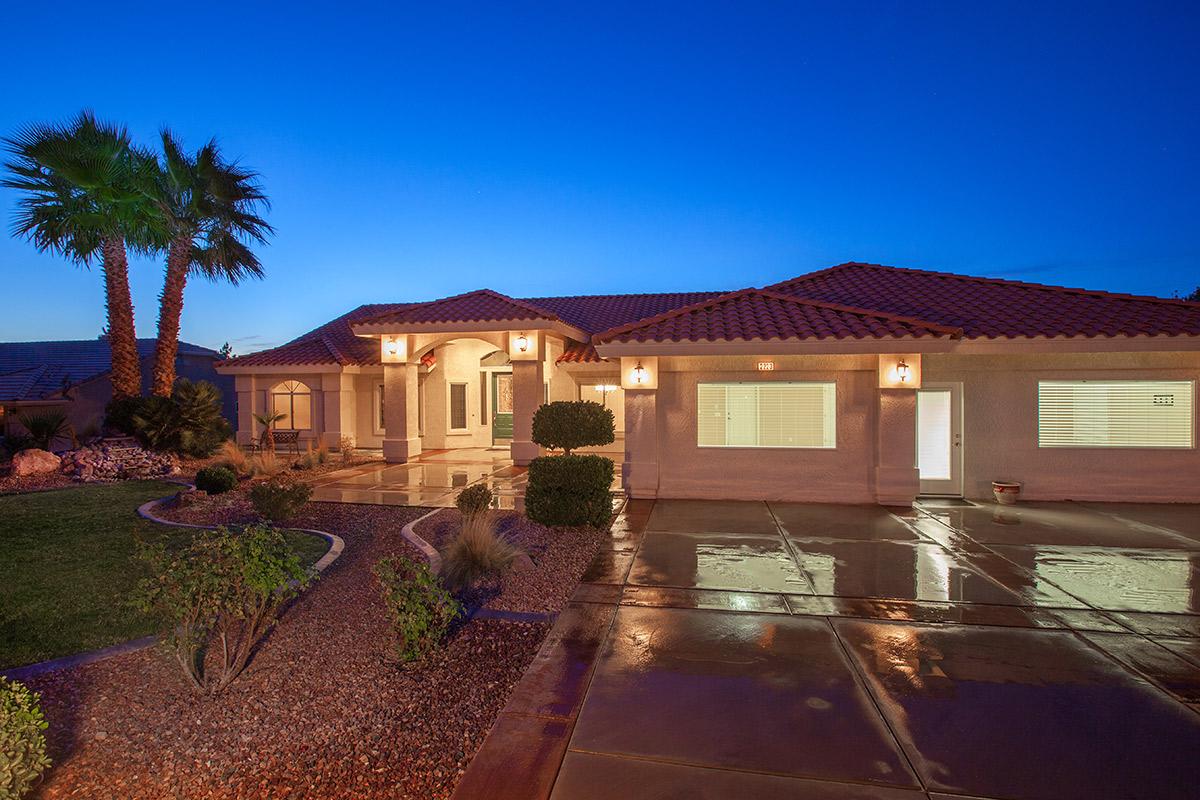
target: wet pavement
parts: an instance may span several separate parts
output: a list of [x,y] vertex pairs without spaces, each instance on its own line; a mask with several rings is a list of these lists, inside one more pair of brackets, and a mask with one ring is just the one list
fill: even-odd
[[932,503],[897,512],[876,507],[687,501],[629,501],[618,518],[607,546],[598,556],[458,788],[459,798],[851,798],[1194,798],[1200,772],[1200,506],[1032,504],[1003,509],[989,504]]

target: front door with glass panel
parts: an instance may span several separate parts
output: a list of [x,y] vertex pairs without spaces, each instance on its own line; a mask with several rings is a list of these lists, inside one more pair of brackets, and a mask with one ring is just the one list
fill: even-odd
[[493,444],[501,440],[511,440],[513,433],[513,377],[511,372],[492,372],[492,422]]
[[921,494],[962,497],[963,492],[962,455],[962,387],[960,383],[927,383],[917,393],[917,457]]

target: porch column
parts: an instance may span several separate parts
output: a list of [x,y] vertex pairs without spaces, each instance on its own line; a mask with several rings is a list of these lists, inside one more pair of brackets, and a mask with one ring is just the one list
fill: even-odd
[[354,376],[343,373],[335,373],[322,375],[323,413],[324,417],[322,440],[330,449],[339,449],[342,436],[349,436],[352,440],[355,435]]
[[392,463],[404,463],[421,453],[421,439],[419,435],[418,406],[418,365],[407,363],[384,363],[384,416],[385,430],[382,448],[385,461]]
[[540,447],[532,441],[532,418],[537,408],[544,402],[544,362],[539,358],[535,360],[512,360],[513,400],[513,432],[510,451],[515,464],[525,466],[540,454]]
[[656,389],[624,389],[625,430],[624,459],[621,465],[622,486],[630,498],[651,499],[656,498],[659,479]]
[[916,464],[916,392],[909,389],[879,388],[878,393],[878,421],[875,475],[877,503],[888,506],[911,506],[919,492],[919,476]]
[[243,446],[251,444],[257,440],[256,424],[253,417],[254,413],[262,413],[263,409],[254,407],[260,393],[257,388],[255,375],[236,375],[235,380],[235,390],[237,398],[237,416],[236,443]]

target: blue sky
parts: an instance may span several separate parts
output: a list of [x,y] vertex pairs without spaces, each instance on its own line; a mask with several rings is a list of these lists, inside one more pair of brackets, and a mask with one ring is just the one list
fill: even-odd
[[[0,11],[7,35],[0,56],[0,133],[33,120],[60,120],[88,106],[151,144],[160,125],[169,124],[193,147],[215,134],[227,152],[263,173],[279,235],[261,254],[269,277],[237,288],[196,282],[188,288],[182,334],[188,341],[245,352],[285,341],[363,302],[427,299],[486,286],[515,295],[738,288],[768,283],[843,261],[858,260],[1166,296],[1200,285],[1200,10],[1186,3],[855,3],[352,4],[98,4],[23,4]],[[0,340],[92,337],[103,327],[100,276],[0,236]],[[156,260],[132,264],[138,334],[153,336],[162,267]],[[0,215],[7,231],[16,196],[0,189]]]

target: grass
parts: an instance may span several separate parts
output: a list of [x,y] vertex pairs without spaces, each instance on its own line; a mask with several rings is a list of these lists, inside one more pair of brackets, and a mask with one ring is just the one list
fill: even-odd
[[[154,632],[153,622],[130,606],[128,596],[144,572],[133,558],[138,540],[186,543],[196,532],[152,523],[135,515],[140,504],[178,492],[180,486],[156,481],[133,481],[114,484],[97,484],[52,491],[0,496],[0,668],[24,665],[128,641]],[[289,542],[307,566],[316,562],[328,548],[324,539],[299,532],[288,532]]]

